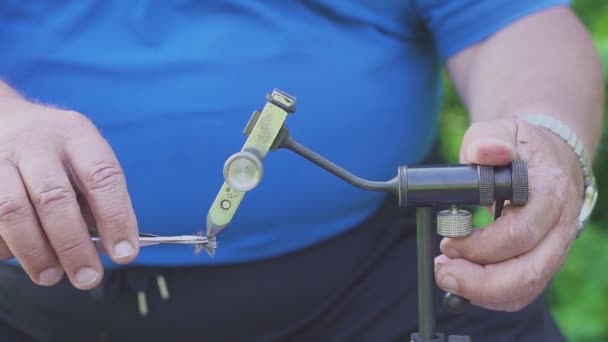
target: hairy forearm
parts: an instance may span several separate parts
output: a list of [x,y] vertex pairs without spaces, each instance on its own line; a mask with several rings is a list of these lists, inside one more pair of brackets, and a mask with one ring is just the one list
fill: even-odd
[[601,63],[589,34],[569,8],[561,7],[539,13],[514,23],[492,37],[460,53],[448,61],[448,70],[473,122],[532,113],[552,115],[571,127],[583,141],[589,158],[595,155],[602,131],[602,120],[604,97],[603,74]]

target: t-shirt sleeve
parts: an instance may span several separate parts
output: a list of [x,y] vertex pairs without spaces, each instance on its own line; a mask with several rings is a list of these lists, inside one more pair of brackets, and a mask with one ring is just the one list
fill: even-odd
[[431,33],[442,59],[445,60],[461,50],[486,38],[514,21],[532,13],[557,6],[571,6],[571,0],[416,0],[420,15]]

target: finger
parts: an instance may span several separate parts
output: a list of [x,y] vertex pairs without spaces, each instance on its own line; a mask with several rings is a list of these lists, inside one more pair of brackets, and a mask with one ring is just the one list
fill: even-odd
[[505,165],[516,159],[516,138],[517,126],[513,120],[504,119],[487,122],[483,121],[473,123],[467,130],[463,138],[460,153],[460,162],[467,163],[496,166]]
[[64,274],[59,262],[45,236],[38,222],[35,211],[32,207],[18,169],[13,165],[6,163],[0,163],[0,234],[4,244],[1,248],[3,256],[7,256],[5,246],[10,249],[9,253],[15,257],[33,282],[42,286],[49,286],[58,283]]
[[9,260],[14,258],[14,257],[8,246],[2,237],[0,235],[0,260]]
[[30,152],[19,158],[19,167],[28,192],[44,231],[62,266],[74,286],[80,289],[91,289],[99,284],[103,270],[101,262],[81,214],[79,205],[76,199],[75,192],[60,158],[57,154],[44,151],[29,150]]
[[89,227],[89,229],[93,231],[97,231],[97,224],[95,221],[95,219],[90,207],[85,197],[80,194],[76,194],[81,207],[81,213],[86,223],[87,227]]
[[534,250],[521,256],[500,263],[482,266],[463,259],[450,259],[443,255],[437,258],[435,264],[437,285],[445,291],[453,293],[468,299],[475,305],[494,310],[515,311],[522,309],[542,292],[551,278],[564,262],[571,243],[574,238],[574,230],[567,226],[561,225],[551,231],[545,240]]
[[87,126],[82,129],[88,134],[80,134],[70,138],[66,145],[66,152],[72,175],[85,198],[94,217],[104,250],[118,263],[127,263],[133,260],[139,251],[137,222],[128,192],[126,180],[118,161],[111,148],[94,127]]
[[452,239],[452,238],[443,239],[440,246],[441,251],[450,258],[464,258],[476,264],[485,264],[494,263],[509,259],[527,252],[536,247],[560,219],[562,208],[561,204],[566,197],[566,187],[554,186],[554,184],[559,184],[561,177],[565,177],[563,173],[556,172],[552,174],[551,181],[547,181],[547,173],[551,173],[551,169],[545,168],[543,176],[533,169],[529,175],[530,193],[530,201],[524,206],[506,206],[501,216],[497,220],[490,223],[483,229],[474,229],[472,234],[465,238]]

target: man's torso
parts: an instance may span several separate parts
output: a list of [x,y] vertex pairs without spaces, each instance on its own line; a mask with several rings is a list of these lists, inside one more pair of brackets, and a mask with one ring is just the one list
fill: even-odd
[[[182,1],[97,1],[27,2],[9,0],[0,5],[0,76],[31,99],[78,111],[90,117],[113,147],[125,171],[141,231],[169,235],[190,234],[204,229],[206,213],[222,182],[222,168],[226,157],[239,150],[245,140],[241,133],[252,111],[264,105],[266,93],[277,87],[297,97],[297,112],[287,119],[294,138],[351,171],[366,178],[382,180],[394,177],[399,164],[413,164],[424,158],[433,141],[440,78],[436,54],[420,25],[412,1],[357,1],[353,2],[313,1],[226,1],[214,2]],[[264,177],[259,187],[247,195],[230,227],[219,238],[221,243],[214,263],[251,260],[286,253],[338,234],[362,220],[381,203],[383,195],[358,190],[285,150],[271,153],[264,164]],[[162,264],[211,262],[183,247],[161,247],[142,251],[137,262]]]

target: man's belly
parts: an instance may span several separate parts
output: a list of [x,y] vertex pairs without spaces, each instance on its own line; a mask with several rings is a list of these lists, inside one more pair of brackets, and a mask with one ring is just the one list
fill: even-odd
[[[240,149],[245,139],[241,133],[252,112],[265,104],[265,94],[277,87],[297,97],[297,111],[287,121],[294,138],[354,173],[373,180],[393,178],[399,164],[421,161],[433,141],[440,79],[434,50],[413,34],[394,31],[402,26],[385,25],[363,7],[356,25],[342,24],[341,19],[313,8],[287,3],[272,5],[290,15],[270,15],[265,11],[247,16],[236,8],[261,9],[251,4],[232,5],[197,2],[196,17],[169,3],[146,2],[136,11],[124,2],[108,2],[103,11],[87,11],[93,3],[73,2],[62,10],[23,7],[22,21],[6,17],[12,40],[0,42],[0,74],[27,97],[80,112],[91,118],[111,144],[123,166],[141,231],[162,234],[190,234],[204,229],[207,211],[222,183],[222,169],[225,159]],[[294,251],[344,231],[367,216],[381,201],[382,195],[356,189],[288,151],[271,152],[264,164],[264,177],[259,187],[247,194],[230,227],[222,234],[215,262],[251,260]],[[193,258],[189,249],[168,247],[173,253],[160,254],[144,251],[141,262],[208,262],[208,258]],[[82,23],[87,23],[86,29],[75,30]]]

